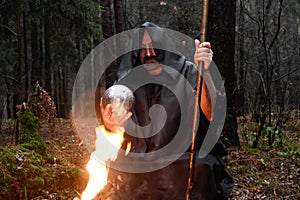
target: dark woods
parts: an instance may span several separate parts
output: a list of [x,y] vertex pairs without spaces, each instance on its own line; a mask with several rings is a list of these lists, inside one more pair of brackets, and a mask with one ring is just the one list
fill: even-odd
[[[43,0],[24,1],[16,0],[12,1],[2,0],[0,6],[0,67],[0,94],[2,120],[16,117],[16,106],[26,100],[32,91],[34,83],[38,82],[49,94],[54,101],[57,109],[57,117],[68,119],[72,105],[72,88],[78,70],[82,62],[91,50],[102,41],[122,31],[134,28],[137,24],[146,21],[151,21],[163,27],[179,31],[193,38],[198,37],[201,19],[201,1],[196,0],[184,2],[180,0],[168,1],[158,1],[134,0],[130,1],[116,0],[61,0],[57,1]],[[287,1],[283,0],[275,1],[267,0],[261,1],[239,0],[220,1],[211,0],[208,25],[208,39],[212,44],[214,59],[224,79],[227,95],[227,117],[224,134],[228,145],[239,146],[239,140],[237,134],[237,116],[250,116],[259,123],[257,141],[267,126],[271,128],[269,139],[269,144],[273,144],[275,135],[283,126],[288,117],[286,112],[299,106],[300,80],[299,65],[300,60],[299,45],[299,32],[300,28],[299,1],[295,0]],[[117,62],[106,73],[105,82],[110,85],[115,77]]]

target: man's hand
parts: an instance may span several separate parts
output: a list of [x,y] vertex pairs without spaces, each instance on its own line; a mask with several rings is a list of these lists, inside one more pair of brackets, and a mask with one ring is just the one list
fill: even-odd
[[[210,74],[208,70],[208,72],[202,74],[203,79],[205,84],[202,85],[201,104],[200,106],[204,114],[209,121],[212,121],[214,116],[213,109],[216,99],[216,90]],[[194,61],[197,66],[199,66],[199,62],[203,61],[204,63],[204,69],[205,71],[209,69],[213,57],[213,53],[211,49],[211,44],[208,42],[204,42],[200,44],[200,41],[196,39],[195,41],[196,49],[194,57]]]
[[[116,132],[124,123],[127,120],[131,117],[132,113],[130,112],[127,113],[117,120],[115,118],[113,112],[114,112],[111,104],[109,104],[104,108],[101,99],[100,106],[102,116],[103,124],[108,131],[112,132]],[[117,112],[116,110],[115,112]]]
[[194,56],[194,61],[197,66],[199,66],[199,62],[202,61],[204,62],[204,70],[208,70],[209,67],[211,62],[212,62],[213,55],[213,51],[211,49],[211,44],[208,42],[204,42],[200,44],[200,42],[197,38],[195,41],[196,50]]

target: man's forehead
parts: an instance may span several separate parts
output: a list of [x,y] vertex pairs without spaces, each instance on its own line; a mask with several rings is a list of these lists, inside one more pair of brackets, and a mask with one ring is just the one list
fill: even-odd
[[148,44],[152,43],[152,40],[147,30],[145,29],[142,42],[144,44]]

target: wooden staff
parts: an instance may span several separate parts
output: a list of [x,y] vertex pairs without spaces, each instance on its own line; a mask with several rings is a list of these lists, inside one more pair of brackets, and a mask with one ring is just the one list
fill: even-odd
[[[202,74],[204,63],[202,60],[201,62],[197,63],[198,66],[196,84],[195,100],[194,111],[193,119],[192,136],[192,140],[190,152],[189,166],[188,181],[186,193],[186,200],[190,200],[190,195],[192,187],[194,173],[195,163],[196,152],[195,151],[197,127],[197,123],[198,109],[197,105],[199,105],[201,109],[201,97],[203,81]],[[200,43],[206,41],[207,27],[207,23],[209,4],[209,0],[203,0],[202,3],[202,18],[200,30]]]

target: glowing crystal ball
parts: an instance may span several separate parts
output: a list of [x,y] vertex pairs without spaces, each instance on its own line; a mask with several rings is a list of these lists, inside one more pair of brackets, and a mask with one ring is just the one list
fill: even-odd
[[135,102],[135,99],[132,91],[127,87],[123,85],[116,85],[109,87],[104,93],[102,97],[102,104],[104,108],[109,104],[111,104],[112,108],[112,110],[111,114],[114,118],[117,122],[118,121],[131,110]]

